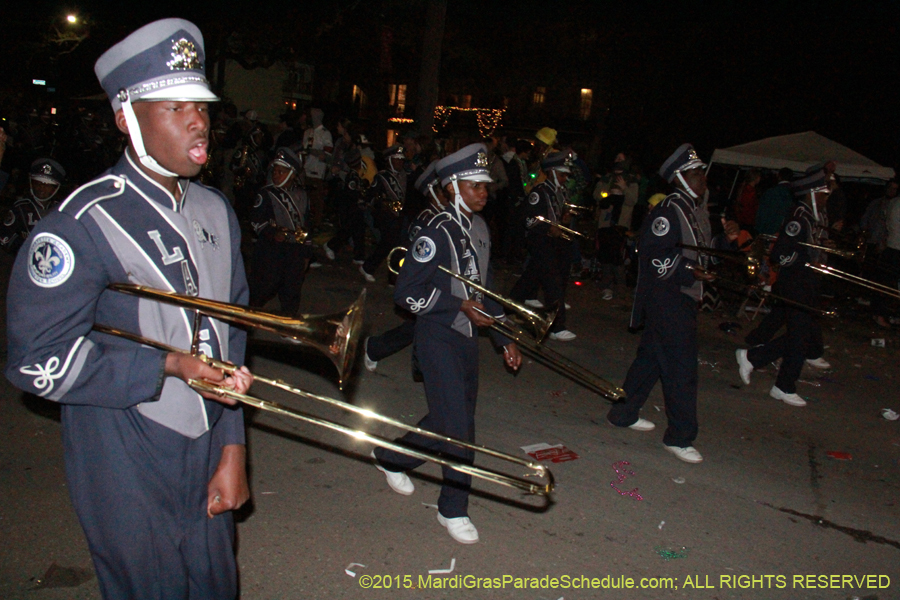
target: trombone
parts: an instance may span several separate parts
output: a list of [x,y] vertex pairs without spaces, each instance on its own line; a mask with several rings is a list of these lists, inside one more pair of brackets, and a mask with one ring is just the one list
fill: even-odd
[[223,321],[271,332],[300,344],[314,348],[326,355],[338,369],[340,390],[350,374],[361,330],[366,293],[364,289],[357,300],[345,311],[322,315],[301,315],[297,318],[286,317],[252,310],[242,306],[169,292],[138,285],[117,283],[108,287],[114,291],[160,302],[195,311],[194,334],[191,352],[198,355],[199,337],[199,320],[202,315]]
[[[715,282],[735,291],[744,292],[752,291],[757,294],[812,313],[827,317],[836,317],[837,313],[833,311],[823,310],[776,294],[758,285],[735,282],[727,279],[721,278],[714,272],[696,265],[692,270],[709,273],[716,276]],[[746,265],[748,275],[754,278],[759,269],[760,261],[752,252],[743,256],[744,252],[711,249],[698,246],[683,244],[678,244],[679,247],[710,255]]]
[[[857,245],[857,248],[853,250],[846,250],[805,242],[797,242],[801,245],[843,258],[860,262],[864,262],[866,250],[864,240],[862,245]],[[770,241],[774,241],[777,237],[770,234],[762,234],[757,237]]]
[[805,262],[805,266],[823,274],[830,275],[839,279],[853,283],[896,299],[900,300],[900,291],[896,288],[866,279],[856,275],[842,271],[826,265],[818,265]]
[[[551,311],[552,318],[545,319],[546,327],[534,338],[525,335],[523,331],[507,322],[499,321],[480,309],[482,315],[492,319],[491,329],[517,343],[524,352],[539,362],[589,389],[594,390],[613,402],[627,397],[624,390],[558,353],[540,344],[551,325],[557,310]],[[477,290],[513,311],[536,329],[528,315],[535,311],[486,288],[439,264],[438,268],[452,277]],[[388,259],[389,270],[395,274],[399,274],[399,267],[395,270],[391,258],[395,252],[407,252],[405,247],[399,246],[392,249]],[[398,265],[402,267],[402,259]]]
[[[204,380],[189,380],[188,385],[196,391],[226,397],[259,409],[311,423],[418,459],[437,463],[485,480],[536,495],[549,495],[554,487],[554,478],[546,466],[492,449],[425,430],[337,399],[310,393],[290,385],[281,380],[254,375],[254,380],[302,397],[322,402],[395,427],[522,466],[533,471],[521,477],[507,475],[492,469],[461,463],[445,457],[412,448],[373,434],[331,421],[276,403],[233,391]],[[305,316],[297,320],[255,311],[236,305],[177,294],[129,284],[114,284],[111,289],[143,298],[157,300],[195,311],[195,339],[198,333],[199,316],[203,315],[225,321],[263,329],[314,347],[329,354],[329,346],[324,346],[317,340],[332,334],[316,331],[317,328],[333,330],[328,324],[338,315],[344,314],[343,322],[348,319],[346,328],[334,332],[343,339],[352,339],[341,359],[342,364],[352,364],[362,318],[362,304],[366,292],[345,312],[333,315]],[[190,352],[128,332],[95,323],[94,330],[169,352],[178,352],[192,355],[215,368],[231,374],[236,369],[234,365],[199,354],[195,350]],[[546,479],[546,483],[536,483],[523,477],[538,477]]]
[[562,233],[561,237],[568,241],[575,239],[571,236],[577,236],[587,240],[591,240],[590,237],[580,232],[562,225],[558,223],[554,223],[542,216],[536,216],[534,220],[540,221],[549,225],[557,227]]

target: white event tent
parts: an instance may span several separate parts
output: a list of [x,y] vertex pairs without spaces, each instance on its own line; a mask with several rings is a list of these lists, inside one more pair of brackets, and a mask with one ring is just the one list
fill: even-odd
[[768,138],[714,151],[709,164],[729,165],[746,168],[758,168],[776,170],[786,167],[798,173],[804,172],[810,167],[832,160],[837,162],[836,174],[845,179],[855,180],[886,181],[894,177],[894,169],[882,166],[856,152],[813,131]]

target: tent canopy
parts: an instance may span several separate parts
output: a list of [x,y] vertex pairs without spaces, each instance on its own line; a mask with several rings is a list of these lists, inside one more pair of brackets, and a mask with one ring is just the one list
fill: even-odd
[[773,137],[714,151],[709,164],[715,163],[745,167],[752,167],[776,170],[786,167],[796,172],[803,172],[810,167],[831,160],[837,161],[836,173],[843,178],[879,180],[886,181],[894,177],[894,170],[880,165],[856,152],[812,131]]

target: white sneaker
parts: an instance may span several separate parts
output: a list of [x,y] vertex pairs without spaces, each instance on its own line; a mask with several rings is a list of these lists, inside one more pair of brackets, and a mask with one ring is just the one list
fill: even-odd
[[524,301],[524,305],[535,308],[544,308],[544,305],[540,300],[536,299],[529,299]]
[[335,260],[335,254],[333,250],[329,248],[329,247],[326,242],[323,246],[323,249],[327,258],[330,260]]
[[363,276],[367,282],[372,283],[374,283],[376,280],[374,276],[367,273],[362,265],[360,265],[359,270],[359,271]]
[[378,470],[385,474],[388,485],[397,493],[403,495],[411,495],[415,490],[414,485],[408,476],[403,472],[394,472],[384,469],[379,463],[373,450],[370,455],[375,461],[375,465]]
[[675,455],[678,459],[688,463],[696,464],[703,461],[703,457],[695,448],[691,446],[684,448],[681,447],[664,445],[666,449]]
[[799,407],[806,406],[806,401],[796,393],[786,393],[776,386],[773,386],[770,391],[770,396],[776,399],[781,400],[787,404]]
[[313,269],[317,268],[321,268],[323,266],[321,262],[314,260],[309,264],[309,268]]
[[824,370],[831,369],[831,364],[821,357],[814,359],[807,359],[805,362],[811,367]]
[[353,259],[353,261],[352,262],[357,265],[363,265],[365,262],[365,260]]
[[738,349],[735,353],[739,368],[739,372],[741,379],[745,385],[750,385],[750,376],[754,369],[752,364],[747,357],[748,350],[744,349]]
[[566,342],[574,340],[577,336],[572,332],[568,330],[562,330],[558,332],[551,332],[548,337],[553,340],[561,341]]
[[468,517],[446,518],[438,512],[437,519],[439,523],[447,529],[451,537],[458,542],[464,544],[473,544],[479,541],[478,531]]
[[612,299],[613,297],[613,292],[611,289],[607,288],[603,290],[602,289],[601,295],[602,299],[607,301]]
[[375,372],[377,367],[377,361],[371,360],[368,354],[367,349],[369,338],[366,338],[364,346],[364,360],[365,368],[370,372]]
[[631,425],[628,426],[628,428],[638,431],[644,432],[649,431],[655,429],[655,424],[643,418],[639,417],[637,421]]

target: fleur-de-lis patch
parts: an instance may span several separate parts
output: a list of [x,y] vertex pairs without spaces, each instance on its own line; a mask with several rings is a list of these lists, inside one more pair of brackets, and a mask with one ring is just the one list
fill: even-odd
[[182,38],[173,42],[172,51],[172,60],[166,63],[168,67],[172,70],[203,69],[194,43],[184,38]]
[[67,280],[74,270],[75,258],[71,248],[63,239],[55,235],[47,233],[38,234],[32,241],[29,250],[30,258],[28,266],[28,271],[31,281],[40,287],[49,288],[58,286]]

